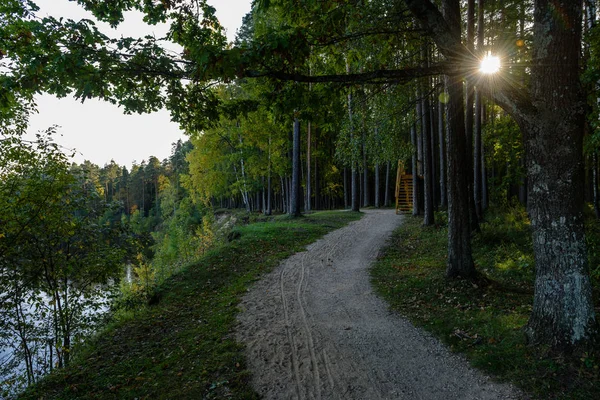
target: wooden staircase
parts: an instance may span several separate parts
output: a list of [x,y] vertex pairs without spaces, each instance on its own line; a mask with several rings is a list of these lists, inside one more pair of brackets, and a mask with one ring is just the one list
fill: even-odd
[[406,174],[403,163],[399,160],[398,164],[395,195],[396,199],[396,214],[411,212],[413,208],[413,174]]

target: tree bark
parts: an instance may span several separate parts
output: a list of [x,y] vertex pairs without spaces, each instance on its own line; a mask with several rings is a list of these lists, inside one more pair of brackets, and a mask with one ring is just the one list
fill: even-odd
[[348,200],[347,175],[347,167],[344,167],[343,172],[343,182],[344,202],[344,209],[348,209],[349,204]]
[[[380,162],[376,161],[374,166],[375,182],[375,186],[374,207],[379,208],[381,204],[380,203],[380,172],[379,163]],[[378,134],[378,128],[379,127],[375,126],[375,135],[377,144],[379,139]]]
[[312,196],[311,177],[311,123],[312,122],[308,121],[307,128],[307,166],[306,189],[306,202],[305,207],[306,211],[311,211],[311,200]]
[[268,216],[272,215],[272,176],[271,153],[271,137],[269,134],[268,143],[268,165],[267,188],[267,197],[266,206],[264,214]]
[[593,196],[593,203],[596,218],[600,220],[600,200],[598,191],[598,152],[594,151],[592,154],[592,174]]
[[359,174],[357,170],[357,162],[353,160],[352,164],[351,181],[351,210],[358,212],[360,209],[359,205],[360,203],[359,188],[360,184],[359,179]]
[[300,124],[298,118],[295,118],[294,122],[293,135],[292,164],[292,178],[291,189],[290,212],[291,217],[298,217],[301,215],[300,208],[300,200],[301,196],[300,183]]
[[271,173],[269,170],[269,175],[267,179],[267,200],[266,204],[265,215],[269,216],[272,215],[272,180]]
[[[592,191],[592,200],[596,218],[600,220],[600,197],[598,191],[598,149],[593,149],[591,159]],[[596,24],[596,17],[597,9],[595,0],[585,0],[586,22],[587,33],[592,31]],[[588,128],[588,132],[591,132],[591,124],[588,119],[586,122],[586,128]],[[586,58],[589,58],[589,46],[586,50]],[[596,82],[596,87],[600,87],[600,82]],[[600,103],[600,98],[596,98],[597,103]],[[590,106],[588,106],[589,111]]]
[[588,268],[584,233],[583,198],[584,173],[583,142],[585,99],[580,83],[578,66],[581,46],[581,25],[582,1],[562,2],[560,19],[549,0],[536,0],[534,15],[534,36],[531,83],[531,93],[536,112],[517,118],[525,139],[528,175],[530,182],[528,189],[528,209],[531,219],[536,267],[535,291],[533,309],[526,330],[529,342],[547,344],[560,349],[570,349],[589,338],[596,328],[591,286]]
[[[432,184],[432,198],[434,211],[437,210],[439,203],[439,187],[438,183],[439,159],[436,155],[439,146],[437,132],[437,117],[436,102],[430,97],[430,129],[429,133],[430,137],[430,148]],[[431,81],[429,85],[431,86]]]
[[390,204],[390,199],[389,192],[390,194],[389,188],[389,184],[390,178],[389,180],[390,174],[390,161],[387,161],[386,164],[385,188],[384,199],[384,207],[388,207]]
[[[445,106],[441,99],[438,103],[438,126],[439,148],[439,175],[440,197],[440,207],[447,207],[447,196],[446,173],[445,137],[444,112]],[[441,93],[445,94],[445,90]]]
[[411,136],[411,143],[413,146],[412,163],[411,167],[412,171],[413,191],[412,200],[413,204],[413,208],[412,215],[417,217],[420,213],[419,206],[418,173],[418,151],[416,146],[417,138],[416,127],[414,123],[411,126],[410,134]]
[[367,207],[370,206],[370,202],[368,186],[369,185],[368,176],[367,150],[366,135],[366,126],[365,122],[364,109],[363,111],[363,118],[362,126],[363,130],[362,135],[362,152],[363,158],[362,162],[363,170],[363,180],[362,184],[363,190],[363,207]]
[[375,171],[375,189],[374,206],[377,208],[381,207],[380,206],[380,172],[379,163],[376,162],[374,166]]
[[[458,75],[446,76],[446,86],[448,95],[447,112],[447,136],[446,141],[447,149],[448,207],[448,256],[446,276],[450,278],[460,277],[465,278],[475,278],[476,272],[472,258],[471,243],[470,201],[472,194],[469,190],[469,170],[471,166],[469,159],[471,152],[467,148],[467,139],[465,131],[463,82]],[[455,36],[460,38],[461,25],[460,20],[460,0],[442,0],[442,6],[444,15],[450,29]]]
[[465,278],[475,278],[476,272],[472,258],[471,243],[471,227],[469,207],[469,200],[470,194],[468,184],[468,175],[464,173],[469,167],[468,154],[465,150],[466,145],[466,138],[464,130],[463,86],[461,81],[458,77],[446,76],[446,82],[449,98],[447,109],[447,135],[446,142],[448,188],[448,256],[446,276],[450,278],[460,277]]
[[[473,182],[474,204],[475,210],[478,218],[482,219],[482,186],[482,165],[483,161],[482,156],[482,109],[481,94],[477,87],[475,88],[474,97],[475,114],[474,123],[474,147],[473,158],[474,162],[473,166],[474,176]],[[480,57],[483,56],[484,36],[484,0],[478,0],[477,15],[477,53]],[[475,0],[468,0],[471,2]]]
[[430,127],[431,123],[430,118],[430,107],[429,96],[425,93],[428,91],[424,90],[422,91],[421,108],[423,114],[422,121],[422,130],[421,134],[423,142],[422,148],[423,160],[424,193],[424,215],[423,226],[430,226],[434,224],[433,182],[432,159],[430,139]]
[[315,180],[314,184],[313,193],[315,201],[314,209],[318,209],[317,210],[322,208],[320,200],[320,189],[318,175],[319,177],[318,170],[319,172],[318,165],[318,161],[317,157],[314,157],[314,174]]
[[[357,162],[352,155],[351,166],[351,211],[359,211],[360,207],[359,187],[360,185],[359,178],[357,170]],[[352,96],[351,92],[348,92],[347,100],[348,104],[348,112],[350,124],[350,134],[351,142],[353,142],[354,132],[353,122],[352,103]],[[346,68],[348,73],[350,73],[350,67],[347,61]],[[352,149],[352,154],[354,154],[354,149]]]
[[422,104],[420,100],[420,94],[418,90],[416,94],[417,99],[416,108],[416,123],[420,129],[415,128],[416,130],[416,139],[415,143],[417,151],[417,175],[422,176],[423,174],[423,151],[422,134],[419,132],[422,131],[422,121],[423,117]]
[[[474,187],[474,164],[473,137],[474,117],[473,113],[474,99],[474,86],[470,80],[465,80],[466,93],[465,106],[465,132],[467,139],[467,151],[470,153],[468,158],[470,166],[468,170],[469,176],[468,182],[470,195],[470,208],[472,229],[476,230],[480,229],[478,224],[480,213],[476,207]],[[467,36],[466,40],[467,48],[471,53],[474,53],[474,37],[475,15],[474,8],[475,4],[474,0],[468,0],[467,5]]]

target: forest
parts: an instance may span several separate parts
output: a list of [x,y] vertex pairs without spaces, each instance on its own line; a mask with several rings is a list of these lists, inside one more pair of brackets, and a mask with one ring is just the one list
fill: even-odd
[[[443,230],[444,288],[467,282],[474,287],[491,285],[478,254],[482,238],[499,215],[520,215],[529,256],[520,271],[529,276],[532,304],[521,330],[526,345],[545,349],[554,357],[586,360],[597,382],[597,307],[600,272],[598,221],[600,213],[598,186],[600,48],[597,1],[507,0],[350,0],[322,1],[254,0],[233,43],[229,43],[211,5],[205,0],[122,0],[111,2],[76,0],[79,5],[117,29],[130,10],[142,11],[146,24],[166,23],[170,27],[166,37],[108,37],[90,20],[74,20],[40,16],[34,0],[4,0],[0,6],[0,294],[0,395],[8,396],[42,379],[49,372],[66,368],[85,351],[84,338],[159,301],[159,293],[176,276],[240,234],[231,225],[287,215],[291,224],[322,210],[400,207],[396,201],[402,177],[410,176],[412,190],[401,211],[418,219],[417,231]],[[32,140],[25,135],[38,93],[108,101],[126,113],[149,113],[165,107],[190,139],[172,144],[171,156],[161,161],[154,156],[134,165],[77,163],[53,140],[60,128],[50,127]],[[481,68],[482,60],[493,60],[492,69]],[[166,49],[174,42],[182,52]]]

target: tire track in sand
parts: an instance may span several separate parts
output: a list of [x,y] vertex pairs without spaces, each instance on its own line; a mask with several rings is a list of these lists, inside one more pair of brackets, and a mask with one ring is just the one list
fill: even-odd
[[290,329],[289,307],[288,307],[286,298],[285,293],[284,285],[286,268],[281,268],[280,281],[281,298],[283,309],[284,320],[285,328],[289,343],[291,348],[291,352],[290,357],[292,365],[296,387],[296,394],[300,399],[301,394],[300,387],[301,383],[299,370],[298,367],[298,356],[296,353],[296,346],[294,338]]
[[246,354],[254,388],[266,399],[416,399],[431,400],[462,399],[466,400],[519,399],[524,397],[511,387],[494,383],[480,373],[471,369],[463,359],[450,353],[443,345],[402,318],[388,311],[385,303],[372,293],[368,268],[395,227],[401,223],[402,217],[395,215],[393,210],[368,210],[362,219],[331,233],[308,247],[306,251],[294,255],[256,284],[243,299],[238,320],[237,339],[246,345]]

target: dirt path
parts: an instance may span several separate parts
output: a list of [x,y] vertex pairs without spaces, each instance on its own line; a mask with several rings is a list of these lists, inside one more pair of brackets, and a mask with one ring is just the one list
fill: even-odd
[[516,391],[508,386],[492,383],[480,373],[471,369],[464,360],[452,354],[435,339],[389,311],[386,304],[373,293],[369,280],[368,268],[391,233],[403,220],[391,210],[368,211],[362,219],[331,233],[308,247],[307,251],[294,255],[255,285],[243,300],[239,318],[238,337],[247,347],[247,356],[253,376],[253,386],[266,399],[520,399]]

